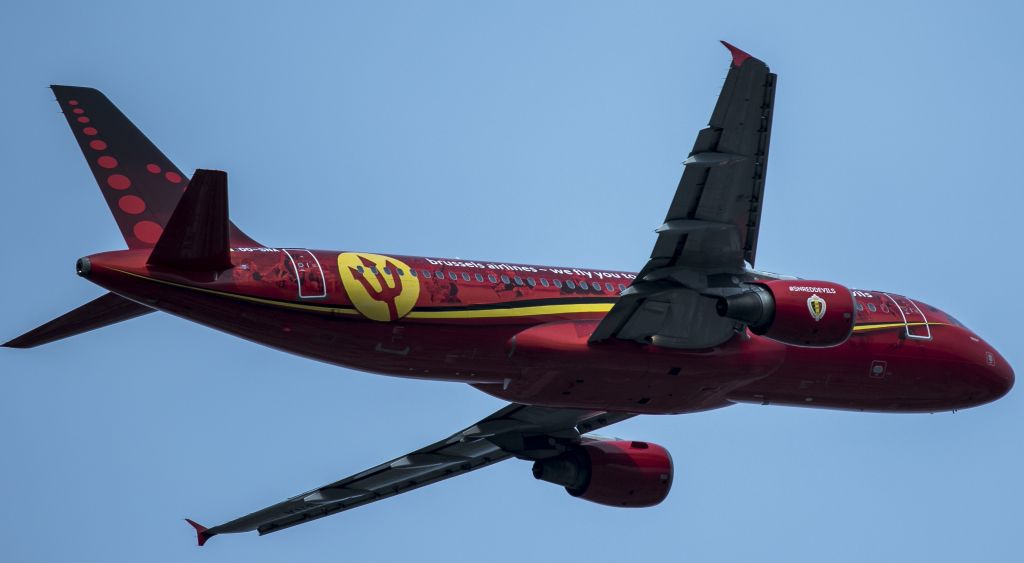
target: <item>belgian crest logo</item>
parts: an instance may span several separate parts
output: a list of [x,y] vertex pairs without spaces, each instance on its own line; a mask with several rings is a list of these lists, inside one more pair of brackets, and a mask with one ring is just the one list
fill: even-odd
[[812,317],[816,321],[820,321],[825,316],[827,305],[825,300],[816,294],[812,294],[807,300],[808,309]]

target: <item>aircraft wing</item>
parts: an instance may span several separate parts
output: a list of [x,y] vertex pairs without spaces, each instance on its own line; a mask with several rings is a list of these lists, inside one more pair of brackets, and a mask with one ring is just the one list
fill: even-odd
[[734,283],[755,260],[770,137],[776,77],[763,62],[724,42],[733,55],[733,60],[707,128],[699,131],[692,150],[684,163],[684,171],[663,225],[656,230],[658,237],[648,262],[592,335],[591,342],[617,338],[679,348],[699,348],[717,345],[730,338],[736,324],[732,321],[719,317],[715,310],[714,287]]
[[475,470],[512,457],[530,460],[542,459],[562,453],[567,445],[580,442],[582,434],[631,418],[630,414],[528,406],[513,403],[467,428],[433,444],[361,472],[220,525],[208,528],[187,520],[197,531],[200,546],[212,536],[225,533],[256,531],[262,535],[355,508]]

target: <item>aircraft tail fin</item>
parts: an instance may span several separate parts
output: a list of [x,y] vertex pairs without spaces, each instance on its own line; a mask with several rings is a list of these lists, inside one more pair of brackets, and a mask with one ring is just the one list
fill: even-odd
[[[98,90],[81,87],[53,85],[52,89],[129,248],[148,248],[154,246],[165,228],[189,180],[109,99]],[[232,245],[250,247],[262,246],[229,223],[229,237]]]
[[113,293],[108,293],[22,335],[3,344],[2,347],[17,348],[30,348],[79,334],[150,313],[154,310],[119,296]]
[[226,172],[200,169],[196,171],[155,245],[148,259],[149,264],[196,271],[220,271],[231,267],[230,252],[227,185]]

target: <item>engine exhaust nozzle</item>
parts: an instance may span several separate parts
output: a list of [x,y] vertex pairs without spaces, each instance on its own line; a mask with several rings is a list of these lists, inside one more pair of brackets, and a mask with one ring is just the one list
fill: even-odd
[[770,326],[775,314],[775,300],[769,291],[759,286],[752,286],[751,290],[720,298],[716,301],[716,311],[718,315],[738,321],[747,325],[753,330]]

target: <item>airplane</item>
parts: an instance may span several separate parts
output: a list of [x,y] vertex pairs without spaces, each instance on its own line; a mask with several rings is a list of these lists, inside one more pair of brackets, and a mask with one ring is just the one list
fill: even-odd
[[942,309],[893,292],[853,289],[831,281],[802,279],[755,270],[777,75],[762,61],[723,41],[731,56],[728,73],[707,127],[699,131],[647,262],[638,272],[342,251],[264,246],[229,220],[226,172],[198,169],[189,179],[97,89],[56,85],[51,88],[129,248],[78,258],[76,273],[108,293],[3,345],[12,348],[29,348],[158,311],[302,357],[375,374],[465,383],[510,404],[468,427],[423,448],[217,526],[205,527],[188,518],[201,546],[214,535],[252,531],[267,534],[391,497],[511,458],[531,462],[534,478],[564,487],[571,496],[613,507],[648,507],[664,501],[673,483],[673,462],[668,450],[652,442],[607,438],[594,432],[637,415],[695,413],[744,403],[877,412],[929,413],[975,407],[1002,397],[1014,386],[1014,371],[993,347]]

